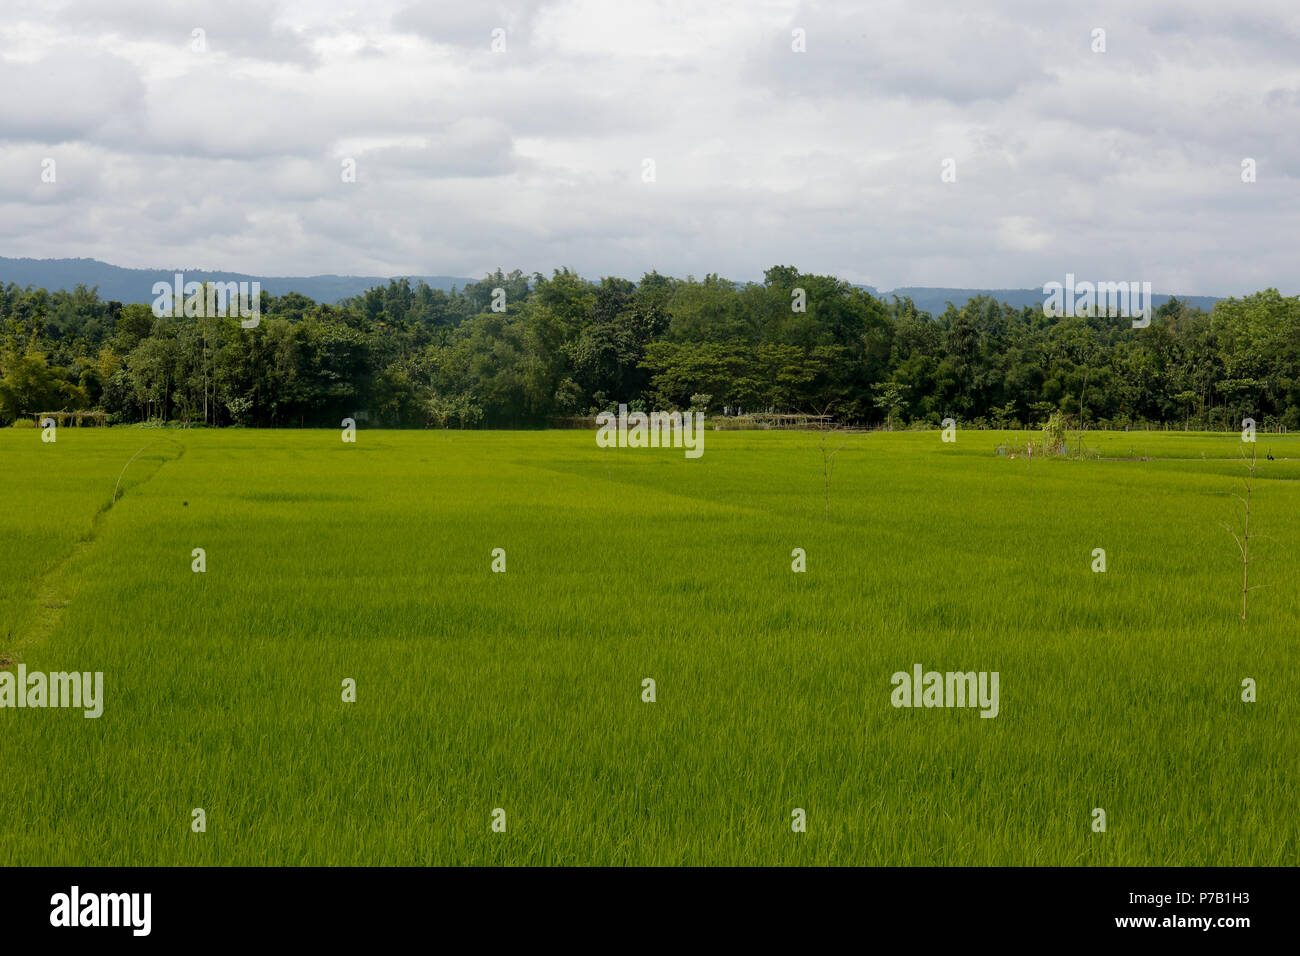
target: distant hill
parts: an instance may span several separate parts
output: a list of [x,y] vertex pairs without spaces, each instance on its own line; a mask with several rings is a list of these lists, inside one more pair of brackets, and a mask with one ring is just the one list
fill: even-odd
[[[176,272],[184,273],[186,281],[259,281],[263,290],[275,296],[297,292],[319,302],[332,303],[354,296],[374,287],[388,284],[388,277],[323,275],[304,277],[270,277],[179,268],[151,270],[122,268],[89,258],[63,259],[0,258],[0,286],[13,282],[21,287],[32,286],[55,290],[71,290],[79,284],[98,289],[99,298],[108,301],[116,300],[125,303],[151,303],[153,283],[170,280]],[[432,287],[448,291],[454,286],[462,288],[474,279],[450,276],[408,276],[413,281],[420,280]]]
[[[869,286],[859,286],[874,295],[889,300],[893,297],[910,297],[918,310],[927,312],[936,317],[946,311],[948,301],[959,309],[970,299],[983,294],[1018,308],[1026,306],[1038,307],[1043,304],[1045,296],[1040,287],[1036,289],[967,289],[924,287],[902,287],[886,292],[879,291]],[[1220,297],[1171,295],[1152,292],[1152,308],[1158,308],[1173,297],[1206,311],[1210,310]]]
[[[295,291],[319,302],[334,303],[388,283],[390,277],[322,275],[303,277],[272,277],[188,269],[128,269],[87,258],[63,259],[0,258],[0,286],[12,282],[22,287],[32,286],[55,290],[70,290],[79,285],[97,289],[101,299],[150,304],[153,298],[152,287],[156,281],[170,281],[175,272],[183,272],[187,281],[260,281],[262,289],[276,296]],[[887,301],[891,296],[910,297],[918,309],[937,317],[945,311],[948,301],[958,308],[977,295],[986,295],[1016,307],[1041,306],[1045,297],[1040,289],[965,289],[930,287],[903,287],[886,292],[861,284],[860,288]],[[445,291],[462,287],[477,280],[465,277],[429,275],[405,277]],[[1177,296],[1194,306],[1208,311],[1219,298],[1205,296]],[[1167,294],[1153,294],[1153,307],[1159,307],[1172,297]]]

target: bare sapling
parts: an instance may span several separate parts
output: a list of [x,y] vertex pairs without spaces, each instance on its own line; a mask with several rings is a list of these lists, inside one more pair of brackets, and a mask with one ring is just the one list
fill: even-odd
[[837,443],[830,437],[832,433],[840,434],[843,430],[841,426],[831,420],[828,407],[823,409],[818,417],[819,447],[821,453],[824,491],[824,520],[829,520],[829,504],[831,484],[835,457],[847,445],[847,439],[841,440]]
[[1241,502],[1243,507],[1243,532],[1239,537],[1233,529],[1224,523],[1225,528],[1233,538],[1239,549],[1243,566],[1241,619],[1244,623],[1247,619],[1249,593],[1266,585],[1251,586],[1249,582],[1249,566],[1252,560],[1250,548],[1253,540],[1264,536],[1252,532],[1250,525],[1257,453],[1252,443],[1252,455],[1247,459],[1243,448],[1240,454],[1247,465],[1247,472],[1244,482],[1244,495],[1234,492],[1233,496]]

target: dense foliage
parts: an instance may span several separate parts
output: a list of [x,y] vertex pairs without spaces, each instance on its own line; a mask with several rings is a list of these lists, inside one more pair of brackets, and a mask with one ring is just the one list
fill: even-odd
[[296,295],[262,296],[260,325],[246,330],[233,317],[155,317],[149,305],[101,301],[93,290],[0,289],[0,424],[43,411],[99,409],[116,422],[175,420],[214,425],[337,426],[343,417],[359,417],[372,426],[530,426],[626,403],[634,408],[833,412],[841,420],[861,425],[935,423],[950,415],[965,424],[1003,426],[1039,424],[1056,410],[1089,427],[1155,422],[1190,427],[1235,427],[1247,415],[1263,426],[1300,427],[1300,297],[1284,298],[1275,289],[1218,303],[1208,314],[1173,299],[1156,311],[1147,329],[1113,316],[1050,318],[1039,308],[1015,308],[981,297],[932,318],[904,298],[886,302],[839,280],[774,266],[761,284],[645,275],[638,284],[618,277],[589,282],[566,270],[550,276],[498,273],[450,294],[401,279],[334,306]]

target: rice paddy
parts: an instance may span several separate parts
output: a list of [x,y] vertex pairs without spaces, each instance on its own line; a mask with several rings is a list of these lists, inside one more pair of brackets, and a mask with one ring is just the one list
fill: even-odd
[[[962,431],[952,444],[932,432],[850,434],[836,458],[827,501],[817,434],[709,431],[699,460],[672,449],[597,448],[591,432],[359,431],[354,445],[334,431],[63,429],[49,445],[33,430],[0,430],[0,653],[8,672],[103,672],[103,715],[89,720],[77,709],[0,708],[0,862],[6,865],[594,864],[599,865],[1296,865],[1300,753],[1294,584],[1300,561],[1300,438],[1261,434],[1252,496],[1249,613],[1241,620],[1242,558],[1226,525],[1241,535],[1244,447],[1238,434],[1096,433],[1087,441],[1100,457],[1077,460],[1003,455],[1023,434]],[[891,674],[932,671],[998,672],[1001,702],[992,720],[969,707],[893,707]],[[1243,701],[1243,680],[1255,681],[1257,700]]]

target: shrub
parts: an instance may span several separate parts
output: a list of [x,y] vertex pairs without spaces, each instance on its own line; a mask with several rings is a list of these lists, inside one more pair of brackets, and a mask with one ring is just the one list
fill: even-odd
[[1052,413],[1043,429],[1044,452],[1051,454],[1062,454],[1065,448],[1067,427],[1065,416],[1058,410]]

